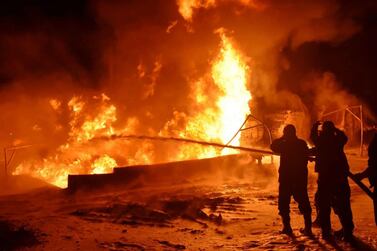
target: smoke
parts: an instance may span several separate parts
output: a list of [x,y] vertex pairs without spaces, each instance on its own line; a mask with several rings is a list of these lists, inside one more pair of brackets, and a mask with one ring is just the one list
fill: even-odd
[[[2,52],[1,77],[3,88],[18,82],[29,94],[31,90],[50,95],[55,95],[65,89],[69,92],[83,93],[87,88],[105,89],[114,100],[123,104],[130,114],[141,116],[143,121],[148,116],[139,110],[145,111],[147,106],[148,114],[159,114],[159,120],[165,121],[172,116],[172,112],[161,108],[161,100],[175,105],[177,109],[185,110],[191,80],[203,76],[208,69],[208,60],[214,56],[219,38],[212,32],[222,26],[231,31],[242,51],[251,58],[251,76],[250,89],[254,96],[263,98],[270,102],[280,102],[279,92],[275,91],[280,72],[285,68],[280,52],[287,45],[296,48],[307,41],[326,41],[339,42],[351,36],[360,28],[351,17],[339,15],[340,6],[338,1],[306,1],[302,3],[290,1],[186,1],[149,1],[142,3],[135,1],[120,2],[114,1],[89,3],[85,1],[79,1],[75,4],[62,1],[52,3],[48,1],[36,2],[30,1],[26,6],[16,1],[3,3],[1,16],[3,27],[0,40]],[[59,88],[57,81],[63,78],[65,88]],[[190,10],[190,18],[184,14],[183,9]],[[160,126],[162,122],[152,121]],[[175,91],[178,84],[180,92]]]
[[[358,32],[362,27],[355,19],[363,13],[363,9],[343,5],[338,1],[307,1],[300,3],[293,1],[181,1],[154,1],[141,5],[132,1],[125,3],[100,3],[96,7],[102,20],[113,29],[116,39],[111,53],[108,57],[111,67],[111,77],[106,85],[116,100],[124,104],[136,104],[128,111],[155,128],[161,128],[162,123],[173,118],[175,112],[189,113],[195,105],[189,98],[191,86],[208,72],[210,59],[215,57],[218,39],[214,31],[222,27],[229,31],[236,42],[239,50],[249,57],[250,75],[249,88],[254,97],[251,110],[258,116],[263,116],[264,112],[289,109],[314,114],[311,107],[307,108],[307,103],[293,87],[304,83],[290,83],[282,89],[278,84],[282,73],[290,69],[290,63],[283,52],[287,48],[294,51],[302,45],[309,42],[324,42],[339,44]],[[127,101],[118,94],[133,93],[132,97],[127,96]],[[167,109],[162,103],[175,104],[171,109]],[[138,73],[134,70],[137,64]]]
[[[361,100],[347,90],[341,87],[341,85],[334,74],[329,72],[325,72],[321,73],[313,73],[309,75],[304,83],[303,87],[306,92],[314,94],[313,99],[308,102],[312,103],[314,115],[312,113],[313,118],[332,120],[344,129],[346,130],[355,127],[355,122],[357,123],[357,130],[360,130],[360,125],[357,119],[355,120],[355,116],[360,117],[360,104],[363,108],[363,122],[367,124],[363,129],[367,129],[368,124],[377,122],[375,116],[366,103]],[[350,131],[349,134],[354,134],[354,131]],[[347,114],[345,109],[348,109]]]
[[195,25],[195,18],[192,22],[193,29],[203,29],[204,18],[210,22],[208,26],[204,28],[211,30],[218,26],[225,27],[233,31],[233,35],[242,47],[241,50],[247,53],[252,61],[251,71],[252,75],[250,86],[252,93],[258,97],[262,97],[270,102],[280,102],[280,96],[276,86],[280,73],[290,65],[281,54],[282,50],[286,47],[296,48],[305,42],[316,41],[322,41],[339,42],[349,37],[359,29],[358,25],[351,18],[345,17],[340,17],[338,12],[340,7],[337,1],[307,1],[300,3],[293,1],[264,1],[264,8],[251,8],[247,6],[241,1],[237,4],[233,1],[219,1],[217,7],[196,14],[196,16],[198,26]]
[[317,117],[320,118],[324,115],[329,112],[335,111],[339,109],[345,108],[344,105],[354,106],[360,104],[356,97],[355,97],[346,91],[341,89],[338,83],[334,74],[327,72],[320,74],[314,74],[310,77],[306,83],[306,89],[311,92],[315,93],[313,102],[314,102],[315,111],[318,111]]
[[[344,42],[362,30],[362,25],[358,18],[364,15],[367,10],[377,6],[370,3],[364,5],[355,3],[344,4],[339,1],[307,1],[300,3],[296,1],[233,1],[229,0],[207,1],[178,1],[180,13],[187,23],[187,31],[195,33],[208,33],[220,26],[232,31],[232,35],[238,43],[239,49],[249,57],[250,73],[249,89],[253,95],[251,106],[252,113],[266,122],[272,127],[274,136],[278,136],[285,123],[292,123],[298,126],[298,134],[304,138],[308,137],[311,121],[318,119],[324,105],[328,109],[333,105],[331,100],[321,100],[321,106],[311,103],[312,96],[320,98],[322,93],[315,88],[305,88],[308,78],[315,82],[322,82],[321,73],[317,74],[318,80],[313,80],[314,76],[310,70],[305,69],[307,75],[299,79],[284,79],[284,74],[297,66],[285,55],[285,51],[294,52],[309,43],[324,43],[336,46]],[[348,93],[348,99],[339,94],[337,106],[343,108],[355,103],[360,104],[364,102]],[[289,110],[288,114],[279,114],[283,119],[277,119],[278,113]],[[343,90],[342,84],[335,83],[336,89]],[[281,123],[281,127],[274,127],[277,123]],[[333,87],[328,92],[335,92]],[[273,114],[273,116],[266,116],[266,114]]]

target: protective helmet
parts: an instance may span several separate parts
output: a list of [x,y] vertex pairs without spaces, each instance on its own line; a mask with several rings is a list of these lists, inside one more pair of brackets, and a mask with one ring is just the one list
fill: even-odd
[[333,132],[335,128],[335,126],[333,122],[331,121],[325,121],[322,126],[323,133],[324,132]]
[[285,126],[283,130],[283,135],[286,137],[295,137],[296,135],[296,129],[294,125],[290,124],[289,124]]

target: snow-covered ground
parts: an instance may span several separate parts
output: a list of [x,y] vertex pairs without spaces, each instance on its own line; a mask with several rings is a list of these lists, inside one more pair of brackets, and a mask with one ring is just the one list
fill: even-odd
[[[292,203],[292,224],[295,236],[291,237],[279,234],[281,223],[277,208],[277,165],[266,164],[259,166],[243,160],[236,164],[232,172],[226,172],[188,180],[176,180],[162,184],[147,184],[124,188],[104,191],[79,192],[73,195],[64,190],[48,186],[36,189],[22,194],[4,195],[0,198],[0,232],[3,249],[19,246],[23,246],[22,250],[203,250],[370,250],[377,249],[377,228],[374,224],[372,201],[351,181],[352,193],[352,206],[356,228],[355,235],[358,241],[353,246],[338,239],[335,243],[327,243],[321,239],[319,228],[314,228],[314,238],[305,237],[298,231],[303,225],[303,220],[298,211],[296,204]],[[364,168],[367,159],[349,155],[349,160],[353,173]],[[310,164],[309,191],[312,203],[316,185],[316,175],[312,172],[314,164]],[[334,216],[332,221],[334,230],[339,228],[339,220]],[[313,208],[313,219],[316,212]]]

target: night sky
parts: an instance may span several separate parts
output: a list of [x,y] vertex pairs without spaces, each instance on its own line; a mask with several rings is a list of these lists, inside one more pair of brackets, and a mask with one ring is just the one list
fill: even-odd
[[90,82],[93,86],[97,85],[105,68],[102,54],[105,47],[109,29],[102,26],[87,1],[69,1],[59,0],[55,1],[41,0],[17,0],[15,1],[1,1],[0,8],[0,81],[3,86],[27,75],[33,75],[37,77],[50,72],[65,72],[77,79],[79,84]]

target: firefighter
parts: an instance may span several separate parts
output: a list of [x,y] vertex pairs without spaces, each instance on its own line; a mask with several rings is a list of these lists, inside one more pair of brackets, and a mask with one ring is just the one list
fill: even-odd
[[307,235],[312,235],[311,226],[312,228],[311,209],[307,191],[307,181],[308,171],[307,166],[309,150],[305,141],[296,137],[296,130],[293,125],[289,124],[284,129],[282,137],[272,141],[271,148],[273,152],[280,154],[279,181],[279,188],[278,207],[280,216],[282,217],[283,227],[282,233],[290,235],[292,234],[292,229],[290,223],[290,201],[292,196],[298,204],[300,212],[303,214],[305,222],[305,228],[301,231]]
[[373,138],[371,142],[368,147],[368,165],[367,169],[362,172],[355,174],[355,178],[361,180],[368,177],[371,187],[374,187],[374,194],[373,192],[374,198],[375,222],[377,226],[377,191],[376,187],[377,183],[377,133],[375,133]]
[[342,226],[342,230],[338,231],[347,242],[353,240],[353,231],[354,227],[351,207],[350,204],[350,188],[347,180],[349,168],[346,156],[344,152],[344,147],[348,139],[344,132],[335,127],[332,121],[325,121],[322,126],[322,130],[319,131],[320,122],[316,122],[313,126],[311,132],[311,137],[316,149],[316,166],[315,168],[318,173],[318,204],[320,225],[323,239],[330,240],[332,237],[330,216],[332,207],[339,218]]

